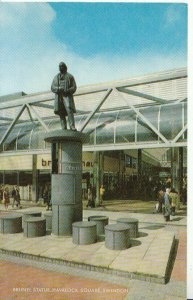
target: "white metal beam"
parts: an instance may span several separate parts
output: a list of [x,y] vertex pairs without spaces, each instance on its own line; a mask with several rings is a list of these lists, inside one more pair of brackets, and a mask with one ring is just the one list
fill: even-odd
[[16,116],[13,120],[8,128],[4,134],[1,140],[0,141],[0,147],[6,139],[8,137],[12,130],[14,126],[22,114],[26,107],[25,103],[21,108]]
[[88,116],[83,124],[80,129],[80,131],[83,131],[84,129],[87,125],[96,112],[97,112],[106,100],[112,91],[112,89],[108,89],[105,94],[105,96],[104,94],[100,102],[98,103],[97,104],[95,108],[93,110]]
[[187,101],[187,96],[186,98],[182,97],[184,98],[176,99],[176,102],[174,103],[178,103]]
[[39,103],[33,103],[33,106],[36,106],[49,109],[53,109],[54,111],[54,105],[51,105],[43,103],[37,102]]
[[92,145],[88,145],[84,144],[83,147],[83,151],[107,151],[133,149],[153,149],[160,148],[187,147],[187,142],[171,143],[172,142],[164,143],[152,143],[154,142],[149,143],[145,142],[144,144],[139,142],[140,143],[132,143],[128,142],[130,143],[112,144],[104,144]]
[[28,106],[27,107],[28,114],[32,123],[34,122],[31,112]]
[[26,105],[29,109],[31,111],[35,114],[38,120],[45,129],[47,133],[48,131],[49,133],[49,128],[48,127],[36,111],[31,105],[27,104]]
[[[107,145],[102,144],[96,145],[91,145],[83,144],[83,152],[104,151],[122,150],[149,149],[163,148],[180,147],[187,147],[187,142],[171,143],[171,142],[167,144],[163,143],[149,143],[145,142],[146,143],[130,143],[110,144],[105,144]],[[12,151],[4,152],[0,153],[0,157],[15,156],[38,154],[50,154],[51,150],[49,149],[25,149],[27,150]]]
[[150,100],[160,104],[168,104],[168,100],[166,100],[156,97],[146,94],[136,91],[130,90],[132,89],[121,88],[117,88],[118,91],[126,93],[130,95],[134,95],[134,96]]
[[[136,113],[138,117],[142,119],[149,128],[161,138],[161,140],[165,142],[166,143],[168,143],[168,141],[157,129],[142,113],[140,113],[138,109],[137,109],[132,105],[128,103],[128,106],[130,106],[132,110]],[[126,91],[122,91],[120,92],[124,92]],[[121,94],[121,93],[119,94],[123,97]]]
[[176,136],[172,141],[173,143],[177,142],[180,137],[187,129],[187,123],[182,129]]

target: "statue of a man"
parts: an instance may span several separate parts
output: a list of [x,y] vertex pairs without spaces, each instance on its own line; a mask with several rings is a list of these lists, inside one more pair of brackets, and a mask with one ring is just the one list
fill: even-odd
[[74,78],[71,74],[67,72],[67,67],[65,63],[61,62],[59,65],[60,74],[59,72],[54,78],[51,87],[52,92],[55,93],[54,113],[59,115],[61,123],[62,129],[67,129],[66,115],[67,117],[68,115],[68,120],[69,126],[71,130],[76,130],[75,128],[74,113],[76,112],[73,95],[75,93],[77,86],[76,88],[76,83]]

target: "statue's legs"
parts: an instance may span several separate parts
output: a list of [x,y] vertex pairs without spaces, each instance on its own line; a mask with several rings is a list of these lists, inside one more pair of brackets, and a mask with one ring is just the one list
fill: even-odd
[[71,130],[76,130],[75,127],[74,115],[71,107],[70,106],[70,101],[68,97],[65,97],[64,99],[64,103],[65,107],[68,117],[69,126]]
[[65,116],[60,116],[60,120],[62,129],[66,130],[67,128],[67,124]]
[[71,108],[69,111],[67,110],[68,115],[68,119],[69,125],[71,130],[76,130],[75,127],[74,115],[72,111],[71,112]]

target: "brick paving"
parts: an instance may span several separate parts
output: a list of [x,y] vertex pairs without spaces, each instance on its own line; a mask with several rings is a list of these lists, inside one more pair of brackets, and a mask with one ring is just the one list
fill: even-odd
[[182,281],[186,281],[187,260],[187,234],[185,230],[180,230],[179,233],[179,242],[178,246],[177,253],[174,266],[172,271],[171,278],[173,280]]
[[104,282],[99,280],[87,279],[76,276],[72,276],[36,268],[31,266],[21,265],[14,263],[5,261],[1,261],[0,264],[0,299],[4,300],[17,299],[21,300],[26,299],[33,300],[46,299],[63,300],[88,300],[92,299],[99,300],[97,299],[115,300],[113,299],[124,300],[129,290],[124,286]]

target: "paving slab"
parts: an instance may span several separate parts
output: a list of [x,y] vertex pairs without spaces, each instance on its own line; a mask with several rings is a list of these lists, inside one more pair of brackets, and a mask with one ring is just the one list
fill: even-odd
[[67,261],[78,263],[83,263],[93,254],[89,251],[84,251],[86,250],[78,251],[77,248],[73,249],[62,256],[60,257]]
[[[160,283],[164,283],[166,278],[166,273],[174,241],[174,233],[168,232],[157,232],[157,230],[152,230],[144,229],[144,236],[132,239],[132,247],[124,250],[110,250],[105,247],[105,242],[99,242],[89,245],[75,245],[72,241],[72,237],[58,237],[51,235],[35,238],[25,238],[22,233],[16,235],[0,235],[1,247],[4,251],[8,251],[17,252],[17,255],[31,255],[39,259],[47,258],[51,260],[54,259],[58,259],[64,263],[68,262],[84,268],[86,266],[91,269],[95,268],[101,271],[118,273],[122,276],[130,277],[134,276],[142,280],[147,280],[148,276],[150,280],[156,280],[160,279]],[[160,240],[161,242],[161,249],[160,246]]]
[[42,251],[41,255],[44,257],[51,258],[49,257],[56,258],[60,258],[64,256],[65,254],[69,253],[70,249],[69,248],[65,249],[61,249],[57,247],[52,247],[44,251]]
[[114,254],[113,252],[111,255],[107,254],[109,255],[105,255],[102,253],[95,253],[93,254],[84,261],[86,263],[93,266],[105,268],[109,268],[109,267],[114,260],[117,255],[116,253]]

